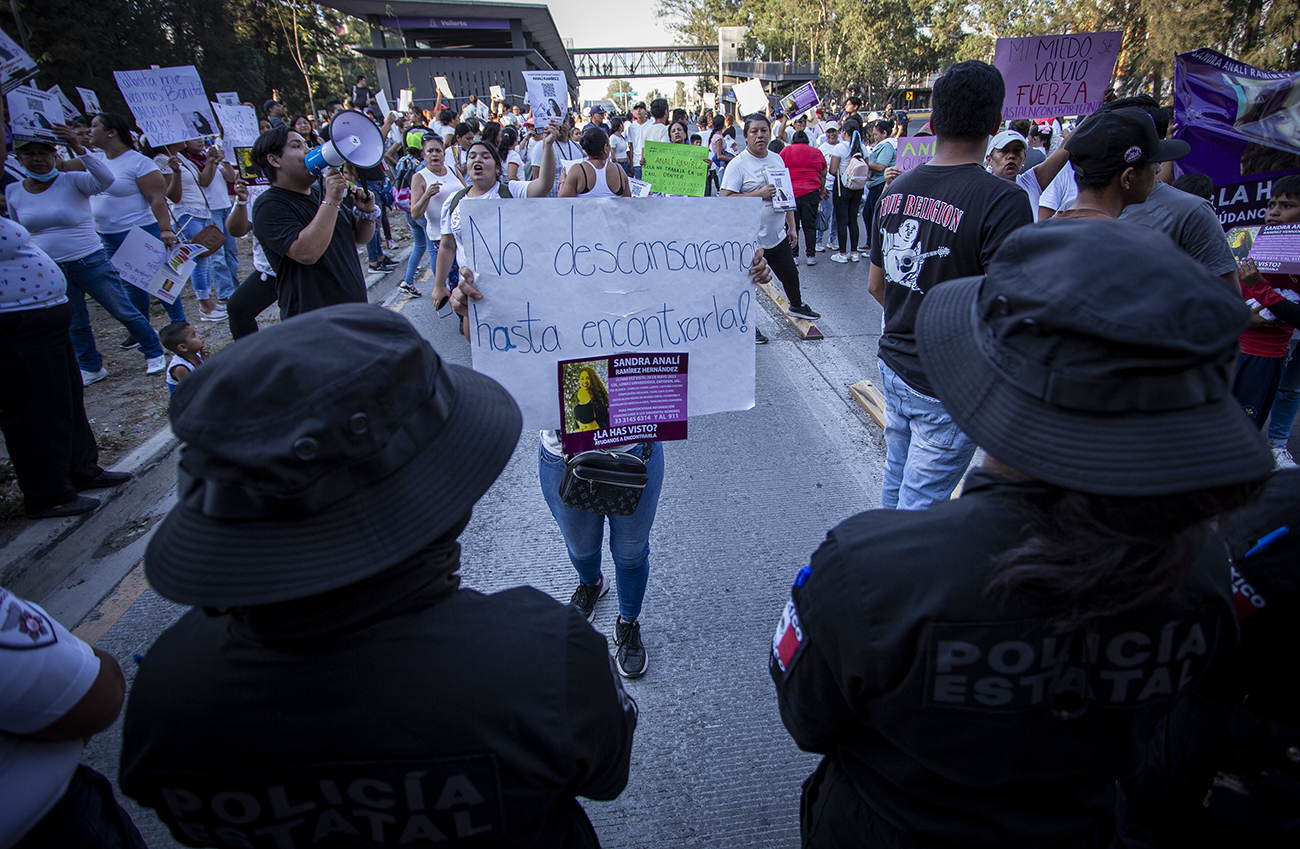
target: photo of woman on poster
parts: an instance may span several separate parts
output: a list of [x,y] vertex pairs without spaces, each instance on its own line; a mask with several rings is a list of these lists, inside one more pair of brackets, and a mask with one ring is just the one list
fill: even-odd
[[1234,77],[1224,74],[1225,78],[1237,93],[1239,104],[1234,129],[1242,135],[1268,145],[1300,153],[1300,84],[1292,79],[1257,81]]
[[[591,363],[579,365],[575,364],[566,366],[566,385],[568,433],[609,428],[609,398],[605,383]],[[573,371],[577,371],[576,380],[570,375]]]

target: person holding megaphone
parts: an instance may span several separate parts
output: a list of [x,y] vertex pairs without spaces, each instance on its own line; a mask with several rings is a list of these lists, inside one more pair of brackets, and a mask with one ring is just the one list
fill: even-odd
[[[254,164],[272,185],[254,201],[252,211],[253,231],[275,271],[277,293],[282,319],[330,305],[350,302],[367,303],[367,291],[356,248],[371,240],[379,216],[374,195],[362,187],[351,184],[340,168],[346,164],[370,168],[382,154],[382,136],[370,121],[355,122],[356,134],[345,135],[332,125],[331,142],[311,150],[303,136],[283,125],[261,133],[252,149]],[[376,139],[370,139],[363,127],[372,127]],[[323,190],[316,182],[323,175]]]

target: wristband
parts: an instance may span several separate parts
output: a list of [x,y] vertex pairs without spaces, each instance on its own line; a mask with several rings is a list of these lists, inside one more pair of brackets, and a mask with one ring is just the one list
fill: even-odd
[[363,220],[373,222],[380,220],[382,212],[378,209],[377,209],[372,212],[368,213],[357,211],[357,217]]
[[234,203],[235,206],[246,206],[248,201],[244,200],[236,200]]
[[342,208],[336,203],[332,203],[327,200],[322,199],[321,205],[328,205],[333,206],[337,209]]

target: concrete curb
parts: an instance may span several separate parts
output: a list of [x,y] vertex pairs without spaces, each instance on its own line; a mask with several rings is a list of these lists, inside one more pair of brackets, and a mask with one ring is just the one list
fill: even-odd
[[113,471],[131,472],[136,478],[120,488],[95,492],[101,507],[84,516],[36,521],[5,547],[0,563],[0,584],[18,595],[35,600],[66,627],[73,627],[100,602],[139,560],[156,523],[174,498],[175,481],[174,460],[179,444],[168,425],[112,467]]

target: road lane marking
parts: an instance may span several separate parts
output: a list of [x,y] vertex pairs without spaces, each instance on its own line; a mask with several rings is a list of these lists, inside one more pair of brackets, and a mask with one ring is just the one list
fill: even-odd
[[149,587],[144,572],[142,558],[134,569],[120,582],[112,595],[103,601],[99,608],[100,615],[98,619],[83,622],[72,630],[72,634],[93,646],[110,630],[143,593]]

